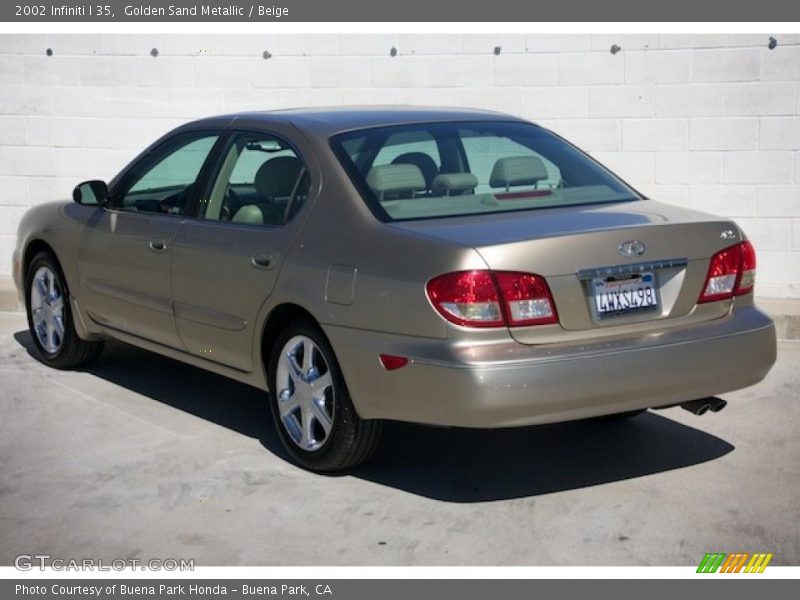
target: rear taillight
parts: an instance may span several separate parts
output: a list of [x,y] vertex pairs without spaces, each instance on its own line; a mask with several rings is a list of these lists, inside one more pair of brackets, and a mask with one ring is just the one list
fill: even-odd
[[558,321],[549,288],[544,278],[533,274],[506,272],[498,272],[494,274],[500,289],[509,326],[521,326],[554,323]]
[[455,324],[473,327],[483,327],[520,326],[556,323],[558,319],[549,288],[543,277],[534,274],[481,270],[447,273],[434,278],[427,283],[427,292],[432,304],[444,318]]
[[756,272],[756,256],[754,247],[749,241],[745,241],[740,244],[742,253],[742,259],[740,279],[734,291],[734,295],[742,295],[748,293],[753,290]]
[[750,292],[753,288],[755,277],[755,268],[756,264],[754,248],[748,240],[724,249],[712,256],[703,291],[697,303],[703,303],[727,299]]
[[476,270],[445,274],[430,280],[427,285],[428,296],[436,309],[448,320],[459,325],[466,325],[476,327],[495,327],[504,325],[498,290],[491,273],[487,271]]

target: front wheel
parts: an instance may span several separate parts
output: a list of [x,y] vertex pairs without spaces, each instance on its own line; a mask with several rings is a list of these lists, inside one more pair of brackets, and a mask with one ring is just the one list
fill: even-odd
[[83,340],[78,336],[74,327],[73,317],[69,301],[69,294],[58,261],[48,252],[40,252],[32,260],[27,270],[26,287],[26,309],[29,329],[40,360],[49,366],[61,369],[70,369],[88,365],[100,352],[104,343]]
[[277,337],[268,365],[271,413],[282,443],[291,456],[301,465],[311,470],[325,472],[346,469],[367,461],[376,449],[382,429],[381,421],[361,419],[356,413],[331,346],[319,329],[310,323],[299,322],[288,327]]

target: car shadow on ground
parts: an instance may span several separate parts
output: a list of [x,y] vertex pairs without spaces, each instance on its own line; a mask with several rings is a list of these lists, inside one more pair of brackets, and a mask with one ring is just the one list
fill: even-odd
[[[527,497],[619,481],[709,462],[732,451],[735,447],[722,439],[674,421],[652,411],[626,421],[593,420],[515,429],[483,430],[432,427],[392,422],[387,423],[382,443],[372,461],[345,474],[436,500],[469,503]],[[266,395],[257,389],[176,361],[120,343],[109,342],[100,358],[86,372],[190,414],[259,440],[267,450],[284,460],[289,460],[279,441],[267,413]],[[13,336],[34,357],[33,343],[27,330]]]

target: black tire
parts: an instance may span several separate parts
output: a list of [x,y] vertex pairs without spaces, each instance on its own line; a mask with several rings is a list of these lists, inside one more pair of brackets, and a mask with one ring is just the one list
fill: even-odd
[[[352,468],[367,461],[377,448],[382,431],[383,421],[361,419],[354,408],[339,366],[332,348],[324,335],[316,325],[305,321],[298,321],[287,326],[274,340],[268,362],[269,402],[274,424],[284,448],[299,465],[315,472],[332,472]],[[333,394],[331,401],[333,405],[333,417],[330,431],[320,447],[310,451],[301,447],[291,437],[281,418],[278,399],[279,392],[277,380],[278,364],[283,348],[296,336],[304,336],[313,342],[323,357],[331,377]]]
[[[49,366],[59,369],[74,369],[86,366],[94,360],[100,353],[103,347],[103,341],[89,341],[81,339],[75,330],[69,293],[63,273],[57,260],[50,252],[42,251],[35,255],[26,269],[25,294],[27,319],[30,333],[39,359]],[[58,291],[63,303],[62,315],[63,329],[63,338],[59,338],[58,346],[53,352],[44,346],[34,326],[32,306],[32,286],[36,275],[43,267],[48,269],[53,275],[53,287]]]

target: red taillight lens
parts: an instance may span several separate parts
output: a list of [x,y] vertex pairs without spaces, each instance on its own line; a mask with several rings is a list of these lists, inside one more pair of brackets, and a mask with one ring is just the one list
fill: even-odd
[[556,323],[558,319],[548,285],[543,277],[533,274],[506,272],[496,272],[495,276],[501,291],[509,326],[520,326]]
[[428,296],[436,309],[449,321],[457,324],[478,327],[494,327],[504,325],[498,290],[489,271],[476,270],[445,274],[430,280],[427,285]]
[[703,303],[721,300],[747,293],[753,289],[755,274],[755,251],[750,241],[745,241],[720,251],[712,256],[703,291],[698,302]]
[[547,283],[541,276],[523,273],[477,270],[445,274],[428,281],[427,291],[432,304],[440,314],[450,322],[460,325],[475,327],[524,326],[558,322],[558,318]]
[[735,290],[735,295],[742,295],[748,293],[753,290],[756,272],[756,256],[754,247],[749,241],[745,241],[740,244],[742,255],[741,272],[739,281]]
[[741,260],[741,248],[737,245],[725,249],[712,256],[704,288],[699,301],[701,303],[726,299],[732,297],[739,271]]

